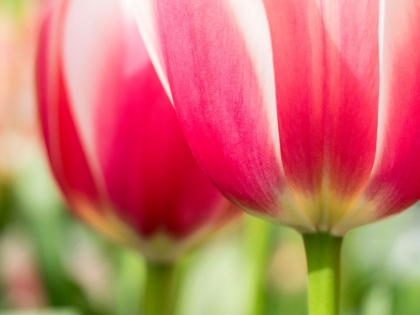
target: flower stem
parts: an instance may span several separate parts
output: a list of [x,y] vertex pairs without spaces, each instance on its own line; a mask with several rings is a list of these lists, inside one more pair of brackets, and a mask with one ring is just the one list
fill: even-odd
[[175,314],[175,305],[177,294],[176,266],[172,263],[157,263],[147,262],[147,268],[146,285],[143,304],[144,308],[143,315],[171,315]]
[[267,279],[267,270],[271,254],[271,250],[273,246],[273,226],[264,220],[254,217],[248,216],[245,218],[246,230],[245,238],[247,254],[249,258],[247,261],[250,262],[250,273],[252,276],[251,281],[252,285],[250,287],[254,289],[253,294],[255,295],[249,301],[249,311],[248,315],[259,315],[268,314],[268,307],[269,297],[266,277]]
[[309,315],[338,315],[339,311],[340,274],[340,255],[342,238],[333,236],[326,233],[317,233],[315,234],[307,234],[303,236],[307,256],[309,279],[308,293]]

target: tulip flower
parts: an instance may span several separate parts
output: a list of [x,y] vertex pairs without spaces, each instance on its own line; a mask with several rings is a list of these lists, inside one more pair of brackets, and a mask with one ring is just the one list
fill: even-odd
[[342,237],[350,229],[400,212],[420,199],[420,42],[417,37],[420,24],[420,4],[414,0],[349,0],[237,0],[135,0],[138,21],[163,83],[174,104],[192,151],[211,179],[225,194],[249,212],[277,223],[291,226],[310,238],[315,234],[329,240]]
[[[102,1],[99,7],[96,0],[68,0],[54,3],[48,11],[41,33],[37,64],[37,86],[41,124],[50,164],[56,179],[73,213],[82,220],[114,239],[139,249],[151,264],[164,265],[176,260],[180,254],[239,213],[236,209],[212,184],[200,169],[187,144],[181,129],[175,112],[159,80],[147,54],[130,9],[124,1],[112,0]],[[162,296],[158,302],[162,304]]]

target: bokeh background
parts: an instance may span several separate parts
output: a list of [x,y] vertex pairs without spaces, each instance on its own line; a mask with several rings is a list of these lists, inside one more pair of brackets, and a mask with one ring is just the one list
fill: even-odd
[[[37,36],[43,0],[0,0],[0,314],[79,315],[127,315],[140,314],[141,299],[145,276],[144,262],[137,252],[110,242],[85,227],[68,214],[46,163],[37,120],[34,73]],[[181,261],[182,281],[177,314],[182,315],[248,315],[256,294],[268,300],[266,314],[297,315],[307,314],[306,303],[306,264],[302,241],[299,235],[290,229],[272,226],[257,219],[246,218],[226,228]],[[402,214],[391,219],[352,231],[345,240],[343,254],[342,315],[418,315],[420,311],[420,207],[416,205]]]

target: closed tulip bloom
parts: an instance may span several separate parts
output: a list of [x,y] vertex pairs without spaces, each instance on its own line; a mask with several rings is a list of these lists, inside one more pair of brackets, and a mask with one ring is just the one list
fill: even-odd
[[325,232],[341,237],[350,229],[398,213],[420,199],[420,43],[418,35],[420,27],[420,2],[413,0],[140,0],[134,0],[138,13],[138,22],[166,90],[171,97],[192,150],[211,179],[226,195],[248,211],[277,223],[289,225],[304,233]]
[[37,87],[43,135],[52,170],[71,210],[81,219],[115,240],[139,248],[151,261],[167,261],[175,259],[181,252],[235,216],[236,210],[216,189],[202,172],[194,158],[184,138],[175,112],[153,68],[129,8],[124,1],[109,0],[99,3],[95,0],[66,0],[54,2],[48,11],[41,31],[37,65]]

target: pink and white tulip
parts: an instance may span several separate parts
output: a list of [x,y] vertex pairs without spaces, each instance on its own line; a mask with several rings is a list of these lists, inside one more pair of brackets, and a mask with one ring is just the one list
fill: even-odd
[[202,172],[195,160],[182,133],[176,114],[153,68],[139,33],[130,9],[124,1],[112,0],[101,1],[99,7],[97,0],[64,0],[53,3],[48,12],[41,32],[37,68],[37,84],[40,116],[43,134],[52,170],[71,209],[81,219],[112,238],[140,249],[148,259],[161,261],[175,259],[183,249],[190,246],[235,216],[238,212],[227,199],[223,197]]
[[420,46],[418,34],[420,27],[420,2],[412,0],[142,0],[134,0],[139,25],[165,88],[172,100],[191,148],[212,181],[231,199],[253,214],[293,227],[302,232],[326,231],[335,235],[343,235],[350,229],[402,211],[420,199]]

